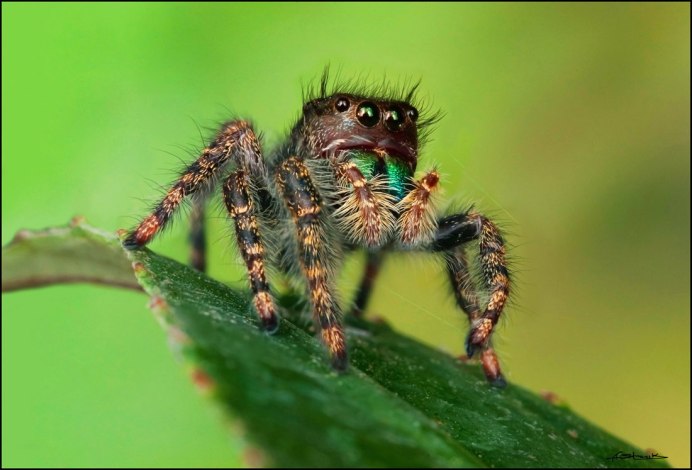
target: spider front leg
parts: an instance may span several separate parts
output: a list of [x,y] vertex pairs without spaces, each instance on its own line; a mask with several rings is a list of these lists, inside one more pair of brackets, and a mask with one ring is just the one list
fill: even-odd
[[303,161],[295,157],[291,157],[279,165],[276,177],[285,203],[292,217],[295,227],[299,260],[306,280],[314,318],[321,328],[321,336],[329,351],[333,368],[343,371],[347,366],[347,357],[344,332],[341,323],[339,307],[334,296],[334,271],[329,251],[322,200],[311,179],[308,169]]
[[257,228],[257,210],[255,202],[249,192],[250,181],[257,192],[266,191],[268,174],[262,155],[259,142],[250,124],[245,121],[239,120],[227,123],[211,144],[203,150],[202,155],[189,166],[154,209],[123,241],[123,246],[128,249],[135,249],[149,243],[166,225],[186,197],[195,195],[190,237],[193,249],[191,263],[196,269],[204,270],[205,264],[204,253],[203,206],[206,193],[231,159],[242,169],[230,174],[224,186],[224,198],[229,213],[235,220],[237,238],[241,253],[247,265],[255,299],[254,304],[265,328],[271,331],[276,329],[278,323],[274,303],[270,295],[264,272],[263,249]]
[[[466,350],[468,357],[472,357],[477,350],[481,349],[481,360],[487,379],[501,387],[504,383],[497,358],[490,344],[490,340],[493,330],[499,319],[509,295],[510,283],[509,273],[506,265],[504,241],[498,229],[489,219],[475,212],[469,212],[444,217],[438,221],[438,228],[431,247],[433,251],[443,251],[448,264],[448,271],[460,307],[468,314],[472,324],[466,342]],[[484,311],[480,313],[477,297],[468,270],[468,265],[461,245],[479,239],[479,260],[483,275],[484,286],[489,292],[489,298]]]
[[253,175],[253,179],[265,184],[267,176],[267,171],[262,159],[260,145],[249,123],[245,121],[233,121],[226,124],[211,144],[202,151],[202,155],[184,171],[178,180],[168,191],[165,196],[154,208],[151,214],[141,221],[137,227],[131,231],[123,242],[123,246],[128,249],[134,249],[146,245],[166,226],[185,198],[207,188],[220,173],[233,156],[243,169],[247,169]]
[[[481,315],[478,295],[471,276],[464,246],[459,246],[444,253],[449,279],[454,292],[457,304],[467,315],[472,325]],[[480,359],[485,374],[489,382],[498,387],[504,387],[506,382],[500,370],[499,361],[489,339],[481,348],[481,355]]]
[[[433,198],[439,182],[439,176],[436,171],[432,171],[413,183],[413,188],[397,206],[400,214],[397,223],[400,247],[407,248],[423,247],[428,250],[444,253],[449,276],[458,305],[467,315],[471,323],[471,330],[466,341],[467,356],[472,357],[479,348],[481,361],[487,379],[500,388],[506,384],[501,372],[498,359],[490,342],[492,331],[500,316],[509,293],[509,276],[506,265],[504,243],[498,229],[491,221],[477,213],[463,213],[436,220]],[[463,245],[475,239],[480,239],[480,264],[483,271],[484,287],[490,291],[490,300],[481,314],[477,292],[470,275]]]

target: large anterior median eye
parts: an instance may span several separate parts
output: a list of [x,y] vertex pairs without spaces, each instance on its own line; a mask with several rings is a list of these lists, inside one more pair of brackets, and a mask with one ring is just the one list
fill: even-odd
[[356,114],[358,119],[360,123],[366,127],[372,127],[376,125],[379,121],[380,114],[378,108],[374,103],[366,101],[360,104],[357,110]]
[[385,112],[384,117],[384,122],[386,127],[391,131],[396,131],[400,130],[403,125],[405,121],[404,111],[395,105]]

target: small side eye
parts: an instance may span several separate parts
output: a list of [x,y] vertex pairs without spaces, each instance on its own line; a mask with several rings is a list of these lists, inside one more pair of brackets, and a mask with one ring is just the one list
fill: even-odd
[[414,108],[410,108],[406,113],[411,120],[412,122],[416,122],[416,121],[418,117],[418,111]]
[[372,127],[378,124],[380,116],[379,110],[375,104],[371,102],[365,102],[361,103],[358,107],[356,115],[360,123],[366,127]]
[[344,112],[349,109],[350,105],[350,103],[348,99],[344,97],[339,97],[335,103],[335,107],[338,112]]
[[394,106],[385,112],[384,117],[384,122],[386,127],[391,131],[396,131],[400,130],[403,125],[405,121],[405,117],[403,111],[398,106]]

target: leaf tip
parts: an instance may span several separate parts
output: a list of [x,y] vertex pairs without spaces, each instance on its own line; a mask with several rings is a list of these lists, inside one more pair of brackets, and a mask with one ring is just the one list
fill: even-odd
[[25,229],[19,229],[15,234],[12,240],[12,242],[19,242],[31,238],[32,234],[31,230]]

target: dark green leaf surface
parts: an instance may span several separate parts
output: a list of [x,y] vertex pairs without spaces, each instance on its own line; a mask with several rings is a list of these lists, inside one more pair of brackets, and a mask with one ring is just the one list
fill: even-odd
[[[249,440],[260,450],[255,456],[264,465],[293,466],[363,466],[426,467],[475,466],[502,467],[548,467],[665,466],[665,460],[607,460],[619,451],[646,454],[583,420],[563,406],[557,406],[511,383],[503,391],[488,386],[477,365],[464,365],[443,353],[396,333],[385,325],[353,321],[347,327],[352,367],[343,375],[331,371],[320,343],[301,325],[309,323],[294,315],[283,321],[279,332],[271,337],[261,332],[246,293],[233,290],[174,261],[144,250],[131,253],[137,279],[152,297],[151,306],[162,319],[186,358],[194,362],[196,382],[218,400],[233,420],[239,421]],[[13,282],[14,272],[5,273],[5,258],[11,248],[17,267],[22,253],[51,265],[60,246],[81,246],[86,240],[97,256],[101,245],[103,259],[125,257],[112,240],[87,227],[72,227],[41,237],[23,237],[32,240],[31,251],[16,248],[25,242],[19,239],[3,249],[3,284]],[[286,296],[281,300],[287,313],[302,302]],[[113,280],[122,282],[121,263],[113,263]],[[40,265],[27,259],[27,266]]]
[[352,366],[347,374],[332,373],[319,342],[311,335],[286,320],[274,337],[261,333],[246,296],[172,261],[145,250],[133,255],[142,264],[137,275],[148,293],[166,300],[173,320],[192,338],[194,360],[215,382],[215,392],[229,412],[243,420],[250,438],[264,450],[272,463],[283,466],[501,466],[629,466],[643,463],[626,460],[617,463],[605,459],[619,451],[643,453],[584,421],[564,407],[556,406],[512,384],[502,391],[489,386],[477,365],[463,365],[448,356],[397,333],[386,326],[352,321],[347,330]]

